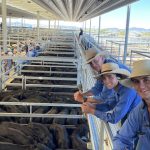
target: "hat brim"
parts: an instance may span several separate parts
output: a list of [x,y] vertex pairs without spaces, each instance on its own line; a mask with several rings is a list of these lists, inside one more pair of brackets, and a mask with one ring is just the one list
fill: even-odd
[[130,77],[130,78],[119,80],[120,84],[121,84],[127,87],[131,87],[129,88],[133,87],[133,84],[131,80],[133,78],[144,76],[149,76],[149,74],[144,74],[142,75],[138,75]]
[[119,83],[126,87],[130,87],[129,88],[133,87],[133,86],[132,82],[130,78],[126,78],[128,79],[119,80]]
[[122,78],[125,78],[130,76],[130,72],[124,69],[116,69],[116,70],[105,72],[98,75],[94,76],[94,78],[99,79],[101,79],[102,75],[111,74],[118,74],[122,76]]
[[17,44],[13,44],[12,47],[17,47]]
[[93,57],[87,61],[86,62],[87,65],[89,63],[97,57],[100,56],[108,56],[106,57],[110,56],[109,52],[103,51],[100,52]]

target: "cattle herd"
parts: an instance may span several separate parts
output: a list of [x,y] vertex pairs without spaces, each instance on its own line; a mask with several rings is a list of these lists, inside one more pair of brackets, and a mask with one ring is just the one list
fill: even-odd
[[[0,117],[0,150],[63,150],[67,149],[86,150],[87,148],[87,142],[89,142],[89,130],[86,118],[55,118],[44,118],[40,117],[36,118],[32,118],[32,122],[28,117],[14,117]],[[0,102],[29,102],[38,103],[60,103],[77,104],[73,99],[73,92],[78,89],[69,89],[51,88],[48,90],[41,90],[41,88],[33,88],[25,90],[19,89],[21,88],[16,88],[16,90],[12,90],[15,87],[7,86],[8,91],[4,91],[0,93]],[[81,109],[77,107],[64,107],[56,106],[58,107],[48,106],[35,106],[31,109],[33,113],[42,114],[61,114],[82,115]],[[30,113],[30,106],[18,106],[12,105],[14,106],[6,105],[0,105],[0,113]],[[44,84],[63,84],[67,83],[64,81],[44,81],[32,80],[30,81],[26,81],[32,84],[38,84],[44,82]],[[22,73],[22,75],[35,76],[41,76],[40,75],[29,73]],[[12,83],[18,83],[22,81],[19,79],[14,79]],[[76,84],[73,81],[67,84]],[[76,77],[76,75],[71,75],[71,77]],[[73,68],[72,71],[76,71]],[[51,73],[50,76],[54,76]],[[34,70],[34,68],[31,69]]]
[[[31,123],[29,118],[21,117],[1,117],[0,120],[1,124],[0,125],[1,130],[0,133],[0,149],[11,150],[39,150],[62,149],[79,149],[83,150],[87,149],[86,144],[89,140],[89,134],[88,127],[86,119],[60,118],[33,118]],[[23,102],[46,103],[66,103],[70,104],[75,103],[72,99],[72,95],[63,95],[55,93],[44,92],[36,91],[28,91],[18,90],[20,91],[7,92],[3,92],[0,94],[0,98],[2,102]],[[65,114],[80,115],[81,113],[80,108],[71,108],[46,106],[44,107],[40,106],[36,106],[32,108],[33,113],[56,114]],[[3,113],[7,112],[9,113],[13,112],[14,113],[29,113],[29,106],[18,106],[0,105],[0,112]]]

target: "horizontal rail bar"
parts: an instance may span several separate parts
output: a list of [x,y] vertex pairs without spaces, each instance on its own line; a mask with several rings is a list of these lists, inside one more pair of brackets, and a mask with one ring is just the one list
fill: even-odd
[[77,85],[72,86],[74,85],[53,85],[39,84],[26,84],[26,87],[48,87],[61,88],[77,88]]
[[23,66],[31,67],[29,66],[34,67],[41,67],[45,68],[43,67],[51,68],[55,67],[60,68],[67,68],[65,67],[70,68],[76,68],[76,66],[62,66],[52,65],[52,67],[50,63],[50,65],[34,65],[24,64],[20,66],[25,67]]
[[[57,80],[62,81],[60,80],[69,81],[77,81],[77,79],[75,78],[68,78],[54,77],[41,77],[27,76],[16,76],[18,75],[10,77],[15,79],[17,78],[20,79],[24,78],[29,79],[33,80],[31,79],[40,80]],[[10,76],[7,76],[5,77],[9,77]]]
[[81,104],[73,104],[59,103],[39,103],[25,102],[0,102],[0,105],[11,105],[15,106],[13,105],[27,106],[49,106],[64,107],[81,107]]
[[58,74],[77,74],[77,72],[66,72],[52,71],[47,71],[33,70],[22,70],[19,72],[28,73],[45,73]]
[[[26,84],[25,87],[41,87],[45,88],[43,87],[47,88],[45,87],[49,88],[47,87],[52,88],[50,87],[55,88],[77,88],[77,85],[72,86],[70,85],[53,85],[39,84]],[[14,87],[21,86],[22,88],[22,83],[7,83],[4,85],[8,86],[12,86]]]
[[76,53],[74,52],[61,52],[49,51],[45,51],[43,52],[38,52],[38,54],[54,54],[58,55],[63,54],[68,55],[72,54],[73,55]]
[[61,62],[77,62],[77,59],[73,58],[65,57],[61,57],[57,58],[53,56],[45,57],[40,56],[38,57],[29,57],[23,56],[25,57],[13,56],[1,56],[1,60],[7,59],[18,60],[32,60],[47,61],[51,61],[58,62],[56,61]]
[[30,117],[35,118],[40,118],[38,117],[47,118],[68,118],[73,119],[77,118],[78,119],[85,118],[85,116],[83,115],[69,115],[65,114],[67,115],[63,114],[41,114],[31,113],[33,114],[27,113],[0,113],[0,117],[27,117],[32,118]]
[[37,62],[41,64],[41,62],[43,62],[43,65],[48,64],[53,65],[51,64],[56,65],[64,65],[71,66],[75,66],[75,63],[69,62],[54,62],[48,61],[50,62],[46,61],[32,61],[31,63],[36,63]]

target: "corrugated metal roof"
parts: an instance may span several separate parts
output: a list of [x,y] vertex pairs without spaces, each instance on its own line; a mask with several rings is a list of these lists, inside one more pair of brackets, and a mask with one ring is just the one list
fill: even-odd
[[7,0],[8,15],[14,16],[21,17],[23,16],[27,18],[36,18],[36,15],[38,11],[42,19],[43,18],[52,20],[56,20],[75,21],[82,21],[87,20],[93,17],[100,15],[117,8],[127,5],[133,2],[138,1],[136,0]]

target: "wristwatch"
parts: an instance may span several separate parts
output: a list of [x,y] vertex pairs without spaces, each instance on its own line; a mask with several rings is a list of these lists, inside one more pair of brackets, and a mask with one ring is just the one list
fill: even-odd
[[88,98],[88,96],[83,96],[83,101],[86,102]]
[[94,96],[93,95],[91,96],[83,96],[84,103],[85,102],[86,102],[88,98],[92,98],[93,100]]

